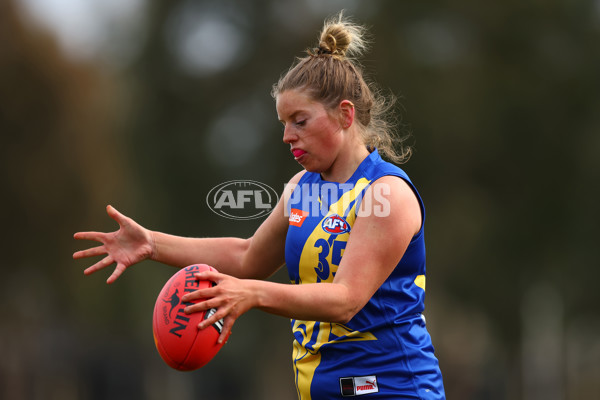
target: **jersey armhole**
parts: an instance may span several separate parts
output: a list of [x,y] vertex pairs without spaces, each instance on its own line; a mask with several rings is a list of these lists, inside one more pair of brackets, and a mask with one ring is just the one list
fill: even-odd
[[392,174],[390,173],[379,176],[373,180],[364,188],[359,196],[357,196],[356,203],[354,210],[355,217],[358,217],[358,211],[366,192],[369,188],[375,182],[379,179],[385,176],[393,176],[403,180],[410,188],[418,201],[421,214],[421,223],[420,228],[417,233],[413,236],[412,241],[423,235],[425,222],[425,209],[424,204],[417,190],[410,180],[403,176],[398,174]]

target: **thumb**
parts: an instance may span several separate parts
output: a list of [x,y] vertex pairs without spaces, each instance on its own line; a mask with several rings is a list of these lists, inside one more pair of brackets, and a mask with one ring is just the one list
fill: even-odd
[[125,216],[116,210],[113,206],[109,205],[108,205],[106,209],[107,210],[107,214],[120,225],[121,225],[125,222],[126,218]]

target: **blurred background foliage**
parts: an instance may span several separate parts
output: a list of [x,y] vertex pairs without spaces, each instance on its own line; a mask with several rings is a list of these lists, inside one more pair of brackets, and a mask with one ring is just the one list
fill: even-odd
[[[133,268],[111,287],[104,284],[108,271],[84,278],[81,271],[90,263],[71,260],[71,253],[88,245],[71,239],[80,230],[115,230],[103,207],[110,203],[148,228],[189,236],[250,236],[261,221],[230,221],[214,215],[205,204],[206,193],[216,184],[233,179],[252,179],[280,189],[299,168],[282,142],[270,86],[315,39],[324,18],[342,9],[370,28],[375,40],[363,63],[366,71],[382,88],[400,96],[402,124],[413,133],[416,153],[404,167],[418,187],[427,205],[428,279],[426,316],[443,372],[448,399],[590,399],[600,393],[600,304],[598,251],[600,160],[600,0],[504,1],[500,2],[450,1],[189,0],[177,1],[139,0],[1,0],[0,5],[0,148],[2,199],[2,279],[0,325],[0,399],[294,399],[289,321],[252,310],[237,322],[230,342],[209,365],[194,373],[177,373],[163,364],[154,348],[150,320],[157,293],[174,270],[149,261]],[[285,270],[271,279],[286,282]]]

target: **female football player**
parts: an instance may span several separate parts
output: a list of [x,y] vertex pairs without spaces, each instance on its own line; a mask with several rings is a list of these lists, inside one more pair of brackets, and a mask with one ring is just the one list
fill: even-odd
[[[360,395],[384,399],[445,399],[442,377],[423,315],[425,291],[424,205],[414,185],[404,171],[381,157],[400,163],[409,157],[410,149],[397,139],[384,119],[390,103],[367,83],[356,59],[367,49],[363,28],[347,20],[341,15],[325,22],[317,47],[295,62],[272,88],[278,117],[283,125],[283,141],[290,146],[290,153],[304,169],[291,178],[285,192],[273,211],[250,238],[186,238],[148,230],[108,205],[107,212],[120,226],[114,233],[80,232],[74,238],[98,241],[100,246],[76,252],[74,258],[106,255],[103,259],[85,270],[87,275],[116,263],[116,268],[107,281],[111,284],[129,267],[145,259],[179,267],[202,262],[220,271],[199,273],[198,279],[215,281],[217,286],[187,294],[181,300],[208,299],[187,307],[188,314],[214,308],[218,311],[198,326],[203,329],[222,319],[224,323],[220,340],[224,340],[238,317],[254,307],[290,319],[294,338],[293,365],[299,399],[329,399]],[[281,284],[264,280],[285,264],[292,284]]]

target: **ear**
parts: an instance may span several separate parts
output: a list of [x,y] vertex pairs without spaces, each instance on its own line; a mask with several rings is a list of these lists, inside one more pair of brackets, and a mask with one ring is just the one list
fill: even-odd
[[340,104],[339,108],[340,110],[340,120],[341,124],[344,129],[348,129],[353,124],[355,113],[355,109],[354,105],[351,101],[347,100],[343,100]]

